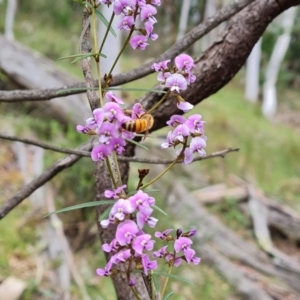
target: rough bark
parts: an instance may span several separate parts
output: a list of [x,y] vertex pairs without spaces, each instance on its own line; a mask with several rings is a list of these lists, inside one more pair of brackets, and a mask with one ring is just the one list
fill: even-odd
[[[229,21],[227,26],[212,46],[201,56],[196,59],[196,67],[194,72],[197,77],[196,81],[193,86],[182,93],[183,98],[193,104],[197,104],[216,92],[230,81],[245,63],[252,49],[272,20],[285,10],[294,5],[300,5],[300,0],[284,0],[280,1],[270,0],[260,1],[262,0],[256,0],[238,13]],[[176,99],[169,99],[154,112],[155,119],[154,130],[164,127],[171,115],[176,114],[182,114],[173,103]],[[160,99],[160,95],[151,93],[145,96],[142,100],[143,105],[148,108],[153,106]]]
[[[100,200],[105,199],[104,194],[105,189],[112,189],[112,184],[104,163],[102,162],[96,162],[95,165],[96,194],[96,200]],[[120,273],[111,277],[115,288],[118,300],[136,300],[128,285],[128,281],[125,274]],[[104,229],[101,227],[99,222],[97,222],[98,226],[98,230],[102,244],[105,243],[110,243],[115,237],[116,226],[109,226],[108,228]],[[140,274],[133,274],[132,276],[135,281],[135,286],[142,300],[148,300],[149,296],[143,278]],[[128,179],[129,167],[129,163],[119,163],[123,183],[127,184]],[[107,206],[98,206],[96,210],[97,214],[97,220],[107,208]],[[134,156],[134,147],[128,147],[126,155],[129,156]],[[111,256],[109,253],[105,253],[107,261],[109,260]]]

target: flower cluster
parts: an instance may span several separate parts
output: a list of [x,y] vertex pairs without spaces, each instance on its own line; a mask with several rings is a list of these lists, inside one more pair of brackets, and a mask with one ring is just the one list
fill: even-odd
[[192,70],[194,67],[194,63],[193,58],[186,54],[181,54],[175,58],[174,67],[173,69],[169,68],[168,64],[170,60],[163,61],[159,63],[154,63],[151,68],[158,72],[157,80],[162,84],[169,88],[173,95],[175,95],[177,100],[177,107],[184,112],[191,110],[194,106],[183,99],[179,94],[181,90],[186,90],[188,85],[196,81],[196,75],[192,74]]
[[[202,121],[202,116],[198,114],[194,114],[186,118],[180,115],[173,115],[167,123],[170,126],[175,127],[174,131],[169,131],[166,142],[162,143],[161,148],[175,147],[181,143],[182,147],[176,151],[176,154],[181,156],[184,164],[188,164],[193,161],[194,153],[197,153],[200,157],[205,155],[206,153],[204,149],[206,146],[206,142],[207,138],[204,134],[204,127],[205,121]],[[191,137],[189,145],[188,144],[188,138]]]
[[165,246],[158,250],[153,253],[153,256],[157,258],[163,258],[167,261],[169,265],[173,265],[176,267],[180,265],[183,260],[188,263],[192,263],[196,265],[200,263],[201,259],[195,256],[195,250],[192,249],[191,246],[193,243],[189,237],[191,237],[196,234],[196,230],[192,230],[182,234],[182,230],[180,229],[177,230],[175,238],[169,235],[172,229],[168,229],[163,232],[155,232],[155,236],[167,242],[174,241],[174,250],[170,251],[167,251],[168,245]]
[[[96,272],[100,276],[109,276],[122,271],[118,268],[117,264],[124,264],[123,272],[130,273],[135,270],[143,270],[147,276],[148,272],[157,268],[157,260],[151,261],[148,252],[152,251],[155,243],[150,234],[146,234],[143,229],[146,224],[150,227],[155,227],[158,220],[151,216],[153,211],[152,207],[155,205],[155,199],[139,189],[133,196],[127,198],[123,192],[127,185],[124,185],[113,191],[105,190],[105,197],[116,200],[109,214],[109,218],[100,222],[101,226],[105,228],[112,224],[117,224],[116,234],[114,239],[108,244],[102,244],[102,250],[112,254],[110,259],[104,269],[98,268]],[[174,241],[174,248],[171,252],[167,251],[168,245],[152,253],[154,258],[164,258],[170,266],[179,266],[183,260],[188,263],[199,264],[201,258],[195,257],[195,251],[191,248],[192,242],[190,238],[197,232],[193,230],[184,233],[179,229],[176,233],[176,237],[172,237],[170,233],[173,229],[169,229],[162,232],[156,232],[154,236],[167,242]],[[128,284],[134,286],[134,280],[130,277]]]
[[125,130],[121,125],[133,119],[126,115],[124,111],[120,106],[120,104],[124,104],[123,101],[111,92],[107,92],[105,96],[108,101],[102,108],[98,108],[93,111],[94,117],[87,119],[85,126],[79,125],[78,124],[76,128],[78,132],[90,135],[99,135],[99,144],[93,147],[91,154],[92,161],[104,160],[104,158],[110,155],[115,150],[117,154],[121,154],[125,151],[126,139],[132,140],[135,136],[135,133]]
[[[154,41],[158,38],[157,34],[153,32],[154,24],[158,22],[155,17],[157,11],[155,6],[159,6],[162,2],[159,0],[99,0],[100,5],[101,4],[109,5],[113,4],[113,10],[116,15],[121,15],[122,19],[117,27],[121,30],[129,31],[134,29],[135,31],[139,31],[140,34],[136,35],[131,38],[129,43],[134,50],[137,49],[143,50],[149,45],[147,42],[149,38]],[[144,28],[136,28],[135,25],[137,21],[138,16],[144,24]]]
[[[124,199],[123,190],[126,186],[125,184],[114,191],[105,190],[105,197],[116,200],[109,214],[109,218],[100,222],[101,226],[105,228],[112,224],[118,224],[115,237],[110,244],[103,244],[102,249],[104,251],[113,254],[111,258],[104,269],[97,269],[97,274],[101,276],[109,276],[121,270],[112,267],[117,264],[122,263],[126,265],[128,273],[133,271],[135,269],[142,269],[147,276],[149,270],[154,270],[157,266],[157,261],[151,261],[146,251],[152,251],[155,241],[151,239],[151,235],[147,234],[143,231],[143,228],[146,224],[150,227],[155,227],[158,220],[151,216],[153,211],[152,207],[155,203],[155,199],[147,194],[140,190],[138,191],[131,197]],[[132,279],[129,284],[133,285]]]

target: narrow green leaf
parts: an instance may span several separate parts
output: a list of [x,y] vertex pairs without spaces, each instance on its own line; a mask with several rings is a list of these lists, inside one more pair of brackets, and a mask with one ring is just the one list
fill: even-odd
[[151,276],[151,280],[152,278],[155,289],[156,292],[160,292],[160,286],[159,281],[157,277],[158,276],[155,276],[152,272]]
[[132,88],[128,87],[130,88],[114,87],[109,87],[111,88],[106,88],[105,91],[108,90],[115,91],[113,90],[129,91],[139,91],[143,92],[147,91],[159,93],[164,93],[164,94],[168,92],[161,90],[150,89],[144,88]]
[[108,205],[112,204],[112,200],[100,200],[102,201],[98,201],[88,202],[76,205],[64,208],[50,213],[44,216],[43,218],[47,217],[53,214],[57,214],[63,212],[65,212],[78,209],[89,207],[92,207],[102,205]]
[[126,141],[134,144],[139,147],[146,149],[144,150],[148,150],[150,149],[145,146],[146,145],[140,144],[140,143],[133,140],[125,139]]
[[71,91],[80,91],[85,92],[87,90],[98,90],[98,88],[87,88],[81,87],[83,88],[73,88],[58,90],[56,94],[60,94]]
[[[95,11],[96,14],[104,25],[107,27],[108,27],[109,23],[103,14],[97,9]],[[111,27],[110,26],[109,30],[114,37],[117,37],[117,35],[113,28]]]
[[101,215],[98,220],[100,222],[105,219],[106,219],[110,212],[113,205],[110,205]]
[[72,58],[77,57],[75,58],[82,57],[84,58],[95,55],[94,53],[83,53],[85,54],[80,53],[82,54],[77,54],[61,57],[57,60],[69,59],[67,58]]
[[142,190],[147,193],[156,192],[160,192],[160,190],[158,189],[144,189],[146,190]]
[[[81,60],[85,59],[87,57],[79,57],[71,61],[71,65],[72,64]],[[104,58],[107,58],[107,56],[103,54],[99,53],[98,55]]]
[[173,294],[174,296],[174,292],[171,292],[167,294],[163,299],[163,300],[167,300],[171,298],[172,296]]
[[163,214],[163,215],[168,216],[168,214],[163,210],[157,206],[155,205],[153,205],[153,209],[154,208]]
[[153,274],[155,274],[161,276],[167,277],[179,280],[180,281],[182,281],[191,285],[193,284],[188,280],[180,276],[174,275],[175,274],[170,274],[163,272],[158,271],[154,271]]

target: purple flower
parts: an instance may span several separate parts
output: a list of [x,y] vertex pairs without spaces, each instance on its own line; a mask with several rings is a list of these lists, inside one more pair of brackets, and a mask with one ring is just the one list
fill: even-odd
[[204,149],[202,149],[206,147],[206,142],[203,138],[199,137],[196,137],[191,140],[190,145],[191,152],[193,153],[197,152],[200,157],[206,155],[206,153]]
[[163,247],[157,251],[154,251],[153,253],[153,257],[157,258],[161,258],[165,256],[167,252],[166,250],[168,246],[169,245],[167,245]]
[[182,260],[182,258],[180,257],[176,257],[176,255],[174,260],[174,256],[173,254],[169,254],[166,256],[166,260],[169,262],[173,262],[171,263],[176,267],[177,267],[181,264]]
[[119,249],[119,245],[116,239],[113,239],[110,244],[105,243],[105,244],[102,245],[102,250],[105,252],[109,252],[107,253],[113,252],[117,252]]
[[190,131],[190,133],[203,135],[204,133],[204,127],[205,121],[202,121],[202,116],[198,114],[194,114],[194,115],[189,116],[186,122],[185,123],[188,127]]
[[147,254],[144,254],[142,257],[142,263],[144,270],[145,275],[148,275],[148,271],[151,270],[153,270],[157,268],[157,261],[150,261],[150,260]]
[[196,229],[195,229],[188,231],[182,234],[183,237],[191,237],[195,235],[196,233]]
[[[193,160],[193,154],[188,146],[187,148],[185,148],[183,155],[184,155],[183,159],[183,163],[186,164],[190,164]],[[177,156],[180,155],[180,154],[182,150],[182,148],[181,148],[176,151]]]
[[178,109],[182,110],[183,112],[187,112],[191,110],[194,106],[195,105],[193,105],[188,102],[184,101],[179,101],[178,103],[177,101],[177,105]]
[[175,58],[175,64],[177,68],[179,71],[184,70],[188,71],[192,69],[194,67],[194,63],[193,58],[186,54],[181,54]]
[[134,221],[130,220],[125,220],[125,221],[119,224],[116,231],[116,238],[118,242],[121,246],[126,246],[124,245],[130,244],[133,239],[139,231],[138,227]]
[[146,22],[145,24],[145,28],[147,35],[147,37],[154,41],[158,38],[158,35],[155,33],[153,33],[153,24],[149,22]]
[[78,132],[90,135],[94,135],[96,134],[95,130],[97,127],[97,123],[95,119],[96,118],[88,118],[86,121],[86,122],[85,126],[79,125],[77,125],[76,129]]
[[103,108],[98,108],[94,110],[93,109],[93,114],[98,127],[99,128],[101,127],[103,122],[105,118],[105,112]]
[[169,78],[172,74],[169,72],[159,72],[157,76],[157,80],[163,84],[165,84],[165,83],[168,77]]
[[100,128],[97,132],[99,135],[99,142],[102,144],[108,144],[110,143],[110,139],[118,136],[118,133],[116,125],[112,123],[108,122],[103,122],[102,126]]
[[108,103],[104,104],[103,109],[105,113],[105,117],[109,122],[113,122],[115,120],[121,122],[124,117],[124,115],[123,111],[120,107],[118,103],[112,102],[106,102]]
[[193,242],[189,238],[185,237],[180,237],[179,239],[175,240],[174,245],[174,249],[177,253],[181,251],[186,251],[184,250],[189,249]]
[[161,4],[161,0],[150,0],[150,3],[153,5],[160,6]]
[[114,264],[122,263],[126,261],[130,256],[131,258],[131,254],[130,249],[128,249],[126,250],[120,251],[111,257],[110,261]]
[[153,24],[158,22],[157,21],[156,18],[153,16],[158,13],[155,7],[149,4],[147,4],[141,8],[141,20],[143,21],[147,21]]
[[112,262],[110,260],[105,267],[105,269],[99,268],[96,270],[96,273],[100,276],[109,276],[111,275],[111,271],[110,271],[112,266]]
[[130,285],[131,287],[135,285],[135,281],[134,278],[130,277],[129,283],[129,287]]
[[193,264],[197,265],[199,264],[201,260],[200,258],[195,256],[195,251],[192,249],[187,249],[186,252],[185,256],[187,263],[193,263]]
[[168,66],[167,66],[170,61],[170,59],[163,61],[159,63],[154,63],[151,67],[151,69],[153,69],[157,72],[161,72],[167,70],[168,70]]
[[113,9],[115,14],[117,15],[121,14],[128,15],[132,14],[133,10],[133,4],[132,0],[115,0]]
[[119,197],[122,193],[122,192],[127,186],[128,185],[123,185],[119,187],[112,191],[110,190],[106,190],[104,193],[105,197],[109,199],[115,199],[115,200],[119,199]]
[[161,144],[161,148],[163,149],[171,147],[176,145],[176,144],[173,140],[173,132],[171,131],[169,131],[167,137],[167,141]]
[[187,83],[183,75],[179,74],[173,74],[167,78],[166,81],[165,85],[170,88],[170,90],[174,92],[175,91],[179,93],[181,89],[182,90],[185,90],[187,87]]
[[125,151],[125,150],[124,146],[126,145],[126,141],[122,138],[112,138],[110,141],[110,143],[113,148],[116,152],[116,153],[120,155],[121,154]]
[[128,31],[131,30],[131,29],[135,22],[134,21],[134,17],[132,16],[125,16],[120,22],[118,25],[118,28],[121,29]]
[[151,240],[151,235],[147,234],[143,234],[143,235],[138,236],[134,241],[132,246],[134,250],[135,250],[137,254],[142,255],[144,250],[147,249],[145,250],[151,251],[153,248],[153,244],[154,246],[155,241]]
[[192,71],[186,71],[185,75],[184,76],[186,80],[188,85],[195,82],[196,81],[196,77],[195,75],[190,72]]
[[168,241],[173,240],[173,237],[168,234],[174,229],[168,229],[162,232],[155,232],[155,237],[159,238],[163,240]]
[[152,206],[155,204],[155,199],[147,194],[140,190],[137,193],[129,198],[128,199],[130,202],[134,210],[141,210],[147,207]]
[[151,217],[151,215],[153,211],[154,210],[149,207],[146,207],[144,208],[138,212],[136,217],[138,226],[141,228],[143,228],[146,222],[147,224],[148,222],[149,227],[153,228],[154,227],[155,227],[158,220],[157,218]]
[[138,49],[143,50],[147,47],[148,43],[146,43],[147,41],[147,37],[143,35],[134,35],[130,40],[130,44],[134,50]]
[[132,112],[132,119],[137,119],[138,117],[139,116],[140,116],[146,113],[144,108],[143,107],[140,103],[136,103],[133,105]]
[[91,157],[93,161],[103,160],[112,153],[113,150],[111,146],[109,145],[99,144],[101,145],[98,145],[94,146],[91,152]]
[[110,213],[110,217],[113,219],[119,219],[117,220],[122,221],[125,219],[125,215],[128,214],[132,213],[134,211],[130,203],[127,199],[119,199],[114,205],[111,210]]
[[172,139],[173,141],[178,140],[178,141],[183,143],[186,137],[188,137],[190,135],[188,126],[184,124],[179,124],[174,130],[172,134]]
[[166,122],[169,126],[175,127],[179,125],[180,124],[184,124],[186,121],[185,117],[184,117],[180,115],[174,115],[172,116],[171,116],[170,120]]
[[123,100],[116,96],[113,92],[110,91],[106,93],[105,96],[107,99],[113,102],[115,102],[119,104],[124,104]]

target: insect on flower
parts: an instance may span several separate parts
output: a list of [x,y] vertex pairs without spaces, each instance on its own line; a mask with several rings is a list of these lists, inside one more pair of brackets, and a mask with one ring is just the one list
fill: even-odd
[[[145,137],[148,135],[149,131],[153,126],[154,122],[154,119],[152,115],[148,113],[144,113],[140,115],[137,115],[137,119],[131,120],[122,124],[122,128],[123,128],[128,131],[132,132],[141,133],[145,132]],[[130,110],[126,110],[125,114],[130,114],[131,111]]]

